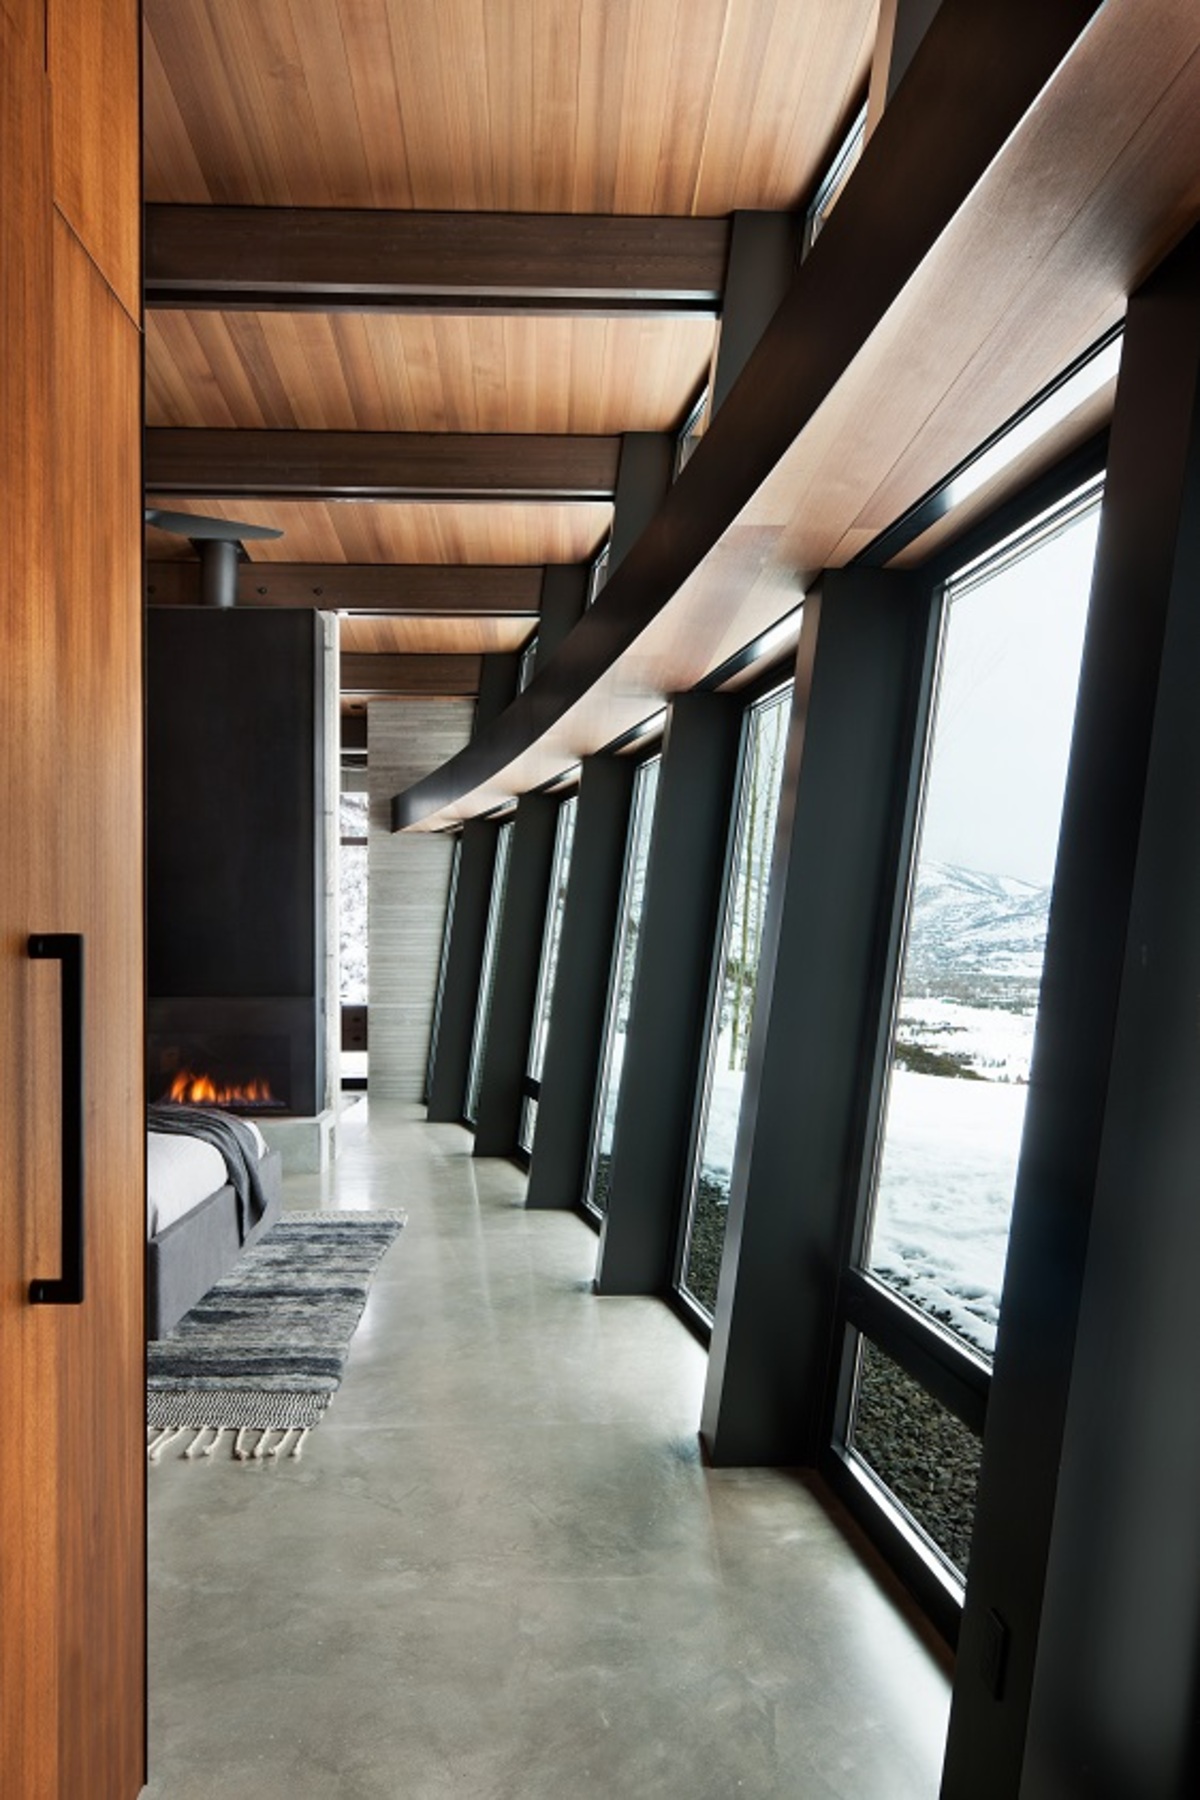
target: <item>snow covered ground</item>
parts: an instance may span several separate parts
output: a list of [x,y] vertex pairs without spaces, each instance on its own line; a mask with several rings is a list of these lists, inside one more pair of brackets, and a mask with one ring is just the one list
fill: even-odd
[[1024,1084],[962,1080],[895,1070],[893,1074],[878,1189],[871,1267],[877,1275],[988,1355],[993,1352],[1027,1089]]

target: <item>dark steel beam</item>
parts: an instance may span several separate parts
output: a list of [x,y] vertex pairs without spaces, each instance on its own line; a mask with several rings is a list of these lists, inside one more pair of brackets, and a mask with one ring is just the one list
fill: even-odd
[[[544,569],[540,566],[329,564],[242,562],[238,568],[237,603],[240,607],[281,607],[419,616],[437,615],[536,619],[540,614]],[[147,595],[150,605],[163,606],[200,604],[199,564],[194,561],[159,560],[147,562]]]
[[555,657],[553,677],[519,698],[492,730],[393,801],[393,828],[403,830],[493,780],[605,675],[720,542],[854,360],[1097,11],[1097,0],[1066,0],[1050,9],[1040,0],[945,0],[832,216],[683,473],[604,589],[604,605],[592,608]]
[[152,204],[146,208],[146,303],[148,307],[230,310],[447,310],[673,313],[714,314],[721,303],[729,238],[728,221],[711,219],[484,213],[448,213]]
[[381,653],[350,653],[342,653],[340,660],[340,688],[342,693],[369,695],[417,695],[447,697],[473,696],[478,693],[483,658],[478,655]]
[[621,438],[613,436],[150,428],[145,435],[145,486],[154,495],[219,496],[230,498],[592,501],[610,499],[615,492]]

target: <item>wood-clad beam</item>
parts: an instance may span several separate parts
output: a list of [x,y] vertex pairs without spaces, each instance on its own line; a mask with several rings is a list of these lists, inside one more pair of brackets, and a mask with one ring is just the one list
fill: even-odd
[[591,500],[610,498],[615,490],[621,438],[614,436],[198,429],[157,428],[146,431],[145,476],[147,491],[159,495],[326,499]]
[[[302,608],[396,615],[531,619],[539,616],[544,569],[540,566],[349,564],[247,562],[238,567],[238,606]],[[199,605],[199,563],[183,561],[151,561],[146,564],[148,601],[153,605]]]
[[[925,270],[940,267],[933,253],[1031,110],[1096,14],[1117,19],[1091,0],[1068,0],[1051,10],[1034,0],[945,0],[832,217],[690,462],[604,592],[526,693],[452,761],[393,800],[392,828],[438,828],[549,778],[652,709],[654,698],[696,681],[728,651],[731,593],[741,596],[732,624],[745,642],[797,603],[805,572],[783,534],[813,473],[786,461],[795,446],[818,434],[821,414],[871,346],[891,341],[884,327]],[[961,353],[974,328],[993,328],[978,295],[991,291],[993,269],[956,270],[956,313],[941,322]],[[836,552],[845,530],[837,515],[823,521],[822,560]],[[854,485],[872,472],[841,464],[839,473],[857,509]],[[904,418],[885,449],[893,461],[912,422]],[[767,486],[782,465],[787,487]],[[911,363],[910,340],[895,350]],[[870,396],[878,413],[883,389]]]
[[470,697],[478,693],[482,661],[480,656],[459,655],[345,654],[341,655],[340,686],[342,694],[439,697]]
[[151,204],[146,209],[146,305],[151,308],[234,310],[450,310],[612,312],[717,312],[723,289],[730,228],[726,219],[489,213],[420,212]]

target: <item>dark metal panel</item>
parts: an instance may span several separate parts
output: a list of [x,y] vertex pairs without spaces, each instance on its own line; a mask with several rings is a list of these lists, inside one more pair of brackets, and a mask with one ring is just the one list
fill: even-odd
[[674,468],[674,440],[668,432],[629,432],[622,437],[614,501],[614,513],[605,592],[617,568],[654,516],[671,486]]
[[[466,615],[482,617],[538,617],[543,571],[541,566],[287,564],[243,561],[238,568],[237,605],[420,615]],[[200,596],[199,563],[187,560],[147,562],[147,595],[151,605],[198,605]]]
[[605,587],[602,605],[592,607],[555,657],[554,680],[535,696],[522,695],[495,728],[396,800],[397,830],[460,799],[511,763],[583,695],[636,639],[725,533],[838,381],[1097,10],[1096,0],[1064,0],[1050,8],[1040,0],[946,0],[810,256],[682,475]]
[[554,434],[374,432],[155,427],[145,432],[145,483],[147,491],[161,495],[327,499],[470,499],[605,500],[615,493],[621,438]]
[[[1040,1800],[1086,1792],[1100,1799],[1179,1800],[1195,1791],[1194,1688],[1200,1613],[1200,1423],[1189,1373],[1195,1366],[1194,1268],[1199,1249],[1196,994],[1200,986],[1196,799],[1200,762],[1200,237],[1195,233],[1130,302],[1110,443],[1110,459],[1049,929],[944,1781],[946,1800]],[[993,1618],[1008,1632],[1007,1666],[1000,1697],[985,1673]]]
[[538,625],[535,671],[542,669],[582,615],[586,607],[590,567],[585,564],[547,566],[543,583],[541,613]]
[[573,847],[527,1197],[530,1208],[576,1208],[583,1190],[617,922],[636,760],[599,755],[583,760]]
[[742,705],[728,696],[694,693],[676,697],[668,719],[647,873],[638,952],[615,1125],[608,1208],[602,1231],[596,1290],[603,1293],[666,1293],[670,1289],[689,1144],[705,1046],[706,999],[711,978],[742,734]]
[[805,604],[792,717],[702,1421],[703,1438],[714,1463],[817,1465],[824,1440],[825,1399],[834,1353],[836,1305],[854,1195],[850,1176],[862,1126],[864,1057],[882,1007],[885,954],[912,746],[931,633],[932,604],[926,587],[912,576],[864,570],[829,571]]
[[342,693],[376,695],[419,695],[439,697],[472,696],[478,692],[484,658],[480,655],[343,652],[340,657],[340,685]]
[[723,288],[729,236],[728,221],[717,219],[165,205],[146,208],[146,306],[227,310],[466,310],[672,313],[716,311]]
[[718,411],[787,293],[798,267],[801,233],[797,216],[790,212],[742,211],[734,212],[726,288],[710,402],[710,417]]
[[550,795],[523,796],[516,811],[495,959],[495,974],[487,1036],[484,1048],[475,1135],[475,1154],[508,1156],[517,1153],[521,1110],[552,869],[559,801]]

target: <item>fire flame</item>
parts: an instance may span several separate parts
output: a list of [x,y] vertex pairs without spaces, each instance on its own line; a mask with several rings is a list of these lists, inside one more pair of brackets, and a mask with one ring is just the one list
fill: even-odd
[[256,1105],[275,1105],[275,1100],[267,1080],[256,1078],[243,1085],[218,1084],[207,1074],[195,1074],[188,1070],[182,1070],[173,1078],[167,1099],[175,1103],[221,1105],[237,1104]]

